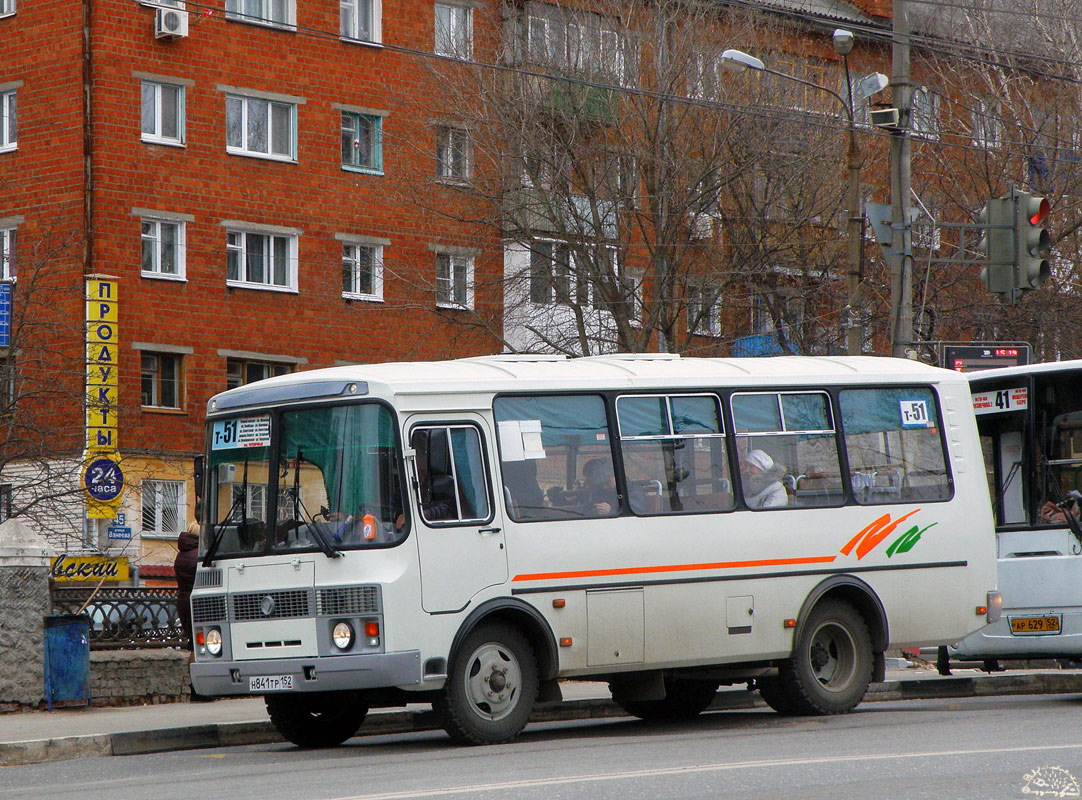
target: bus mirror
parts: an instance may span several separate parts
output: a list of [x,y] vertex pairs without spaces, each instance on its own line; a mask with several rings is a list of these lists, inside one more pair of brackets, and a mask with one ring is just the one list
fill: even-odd
[[197,500],[203,497],[205,470],[205,457],[201,455],[195,457],[193,465],[193,476]]

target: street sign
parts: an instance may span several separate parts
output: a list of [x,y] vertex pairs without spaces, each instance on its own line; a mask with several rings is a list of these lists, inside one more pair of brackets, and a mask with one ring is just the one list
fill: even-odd
[[1030,347],[1027,343],[1009,342],[989,342],[961,345],[943,345],[941,366],[960,372],[969,372],[991,368],[1026,365],[1030,362]]
[[132,539],[132,529],[128,526],[109,526],[107,529],[107,538],[110,540],[119,540],[128,541]]

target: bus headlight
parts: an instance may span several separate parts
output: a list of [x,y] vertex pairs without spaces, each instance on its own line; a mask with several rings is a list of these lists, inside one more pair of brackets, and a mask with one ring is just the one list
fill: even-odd
[[205,639],[205,646],[208,653],[213,656],[219,656],[222,651],[222,637],[219,628],[211,628],[206,632]]
[[354,639],[354,631],[352,627],[348,622],[343,621],[337,623],[334,627],[332,633],[332,639],[335,646],[342,651],[347,650],[352,646]]

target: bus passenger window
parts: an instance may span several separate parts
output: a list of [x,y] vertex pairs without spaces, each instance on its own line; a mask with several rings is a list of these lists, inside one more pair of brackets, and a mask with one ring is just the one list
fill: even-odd
[[848,389],[840,391],[840,403],[846,448],[851,472],[851,483],[856,501],[861,504],[874,504],[946,500],[950,498],[951,491],[934,395],[929,388]]
[[629,503],[634,514],[643,515],[704,512],[730,510],[733,504],[724,432],[721,424],[720,401],[715,395],[662,396],[658,395],[625,395],[616,399],[624,472],[627,479]]
[[511,519],[517,521],[576,519],[615,516],[620,513],[621,499],[616,484],[605,403],[600,396],[541,395],[496,398],[493,408],[498,427],[504,500]]
[[790,506],[825,507],[841,505],[845,500],[836,436],[829,397],[825,392],[806,392],[758,393],[734,393],[731,398],[737,448],[740,457],[743,498],[747,508],[764,509]]

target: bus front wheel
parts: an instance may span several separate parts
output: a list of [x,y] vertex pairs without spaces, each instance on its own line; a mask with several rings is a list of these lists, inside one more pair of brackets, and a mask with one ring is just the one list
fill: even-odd
[[785,697],[782,711],[807,716],[845,713],[856,707],[863,698],[871,682],[874,664],[870,634],[862,616],[850,604],[834,599],[828,599],[818,604],[811,612],[802,629],[791,658],[779,666],[778,680]]
[[284,738],[301,748],[320,748],[337,746],[353,736],[363,723],[369,707],[355,695],[347,692],[271,694],[264,697],[271,722]]
[[444,728],[455,742],[474,745],[506,743],[514,739],[527,724],[538,694],[539,686],[538,670],[532,646],[519,630],[506,624],[494,622],[480,625],[466,636],[453,659],[443,693],[433,704]]

